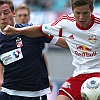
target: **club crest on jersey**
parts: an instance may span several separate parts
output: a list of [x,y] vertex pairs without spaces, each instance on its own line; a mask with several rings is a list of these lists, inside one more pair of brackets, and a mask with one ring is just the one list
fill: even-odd
[[91,44],[92,44],[96,43],[97,39],[95,35],[91,36],[90,35],[89,39],[88,39]]
[[16,42],[16,46],[18,47],[22,47],[23,46],[22,41],[23,40],[19,37],[17,37]]
[[61,86],[64,88],[70,88],[71,84],[68,82],[63,82],[65,83]]

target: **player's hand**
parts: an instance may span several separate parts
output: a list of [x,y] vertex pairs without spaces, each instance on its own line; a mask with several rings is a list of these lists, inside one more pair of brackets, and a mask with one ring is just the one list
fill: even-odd
[[15,28],[9,25],[8,25],[4,28],[3,33],[3,34],[8,35],[13,35],[17,33],[19,29],[17,28]]
[[49,80],[49,83],[51,91],[51,93],[53,89],[53,85],[51,80]]

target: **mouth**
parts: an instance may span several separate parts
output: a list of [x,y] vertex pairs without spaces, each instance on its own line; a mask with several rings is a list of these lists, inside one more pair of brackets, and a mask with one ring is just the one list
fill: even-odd
[[80,27],[84,27],[85,25],[85,21],[79,21],[79,23]]
[[79,23],[85,23],[85,21],[79,21]]
[[3,22],[0,24],[4,25],[8,23],[7,22]]
[[82,27],[85,23],[85,21],[79,21],[79,23]]
[[6,22],[2,22],[1,25],[4,26],[8,25],[8,23]]

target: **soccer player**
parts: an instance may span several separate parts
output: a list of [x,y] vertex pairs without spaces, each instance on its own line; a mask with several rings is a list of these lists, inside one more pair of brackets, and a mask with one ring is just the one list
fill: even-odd
[[[73,73],[73,77],[72,75],[69,79],[67,79],[59,90],[59,94],[58,95],[57,100],[82,100],[82,98],[80,92],[81,86],[84,81],[89,78],[94,77],[100,77],[100,16],[95,14],[93,14],[94,6],[93,7],[94,1],[95,0],[70,0],[73,13],[71,14],[65,14],[60,17],[56,20],[50,24],[45,24],[41,26],[37,26],[20,29],[16,29],[10,26],[6,27],[5,30],[5,34],[13,35],[14,34],[22,34],[31,37],[41,36],[45,35],[41,32],[43,32],[46,34],[60,36],[64,37],[70,49],[73,59],[72,63],[76,68]],[[29,32],[28,34],[26,33]]]
[[30,19],[30,10],[26,4],[24,3],[23,3],[19,5],[15,8],[15,22],[21,24],[28,24]]
[[[21,4],[15,8],[15,22],[21,24],[28,24],[30,19],[30,10],[28,6],[24,3]],[[42,58],[44,62],[45,60],[45,65],[44,67],[44,63],[41,69],[42,71],[42,76],[44,84],[44,88],[46,88],[48,83],[47,83],[44,81],[49,79],[49,83],[51,91],[52,91],[53,87],[52,81],[51,80],[50,71],[49,71],[47,58],[45,52],[46,51],[45,44],[44,42],[41,42],[42,51],[41,60]],[[44,71],[48,70],[46,71],[48,71],[48,77],[47,74],[46,75]],[[46,94],[45,96],[42,96],[42,98],[46,98]]]
[[[34,38],[32,38],[22,35],[19,34],[11,36],[7,36],[3,34],[2,33],[3,29],[8,25],[10,25],[16,28],[28,27],[30,25],[26,24],[15,24],[14,19],[15,14],[14,10],[14,6],[12,0],[0,0],[0,89],[1,87],[0,94],[0,100],[40,100],[42,96],[43,96],[48,93],[51,93],[49,86],[48,75],[44,59],[40,58],[42,57],[42,49],[41,44],[42,42],[51,43],[58,45],[58,44],[66,47],[66,43],[63,38],[55,38],[52,36],[45,36]],[[42,75],[42,73],[46,74],[44,78]],[[47,98],[42,98],[42,100],[47,100]],[[42,81],[45,81],[45,88],[44,86],[44,82]],[[62,43],[58,41],[62,41],[64,43]],[[45,66],[43,69],[42,68],[44,66]],[[43,73],[42,71],[43,70]]]

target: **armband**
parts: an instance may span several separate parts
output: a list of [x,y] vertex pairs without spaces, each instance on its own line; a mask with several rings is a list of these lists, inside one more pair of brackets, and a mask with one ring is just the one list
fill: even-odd
[[59,37],[54,36],[50,43],[52,44],[56,44],[59,38]]

